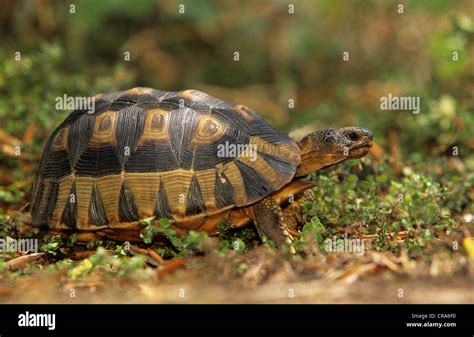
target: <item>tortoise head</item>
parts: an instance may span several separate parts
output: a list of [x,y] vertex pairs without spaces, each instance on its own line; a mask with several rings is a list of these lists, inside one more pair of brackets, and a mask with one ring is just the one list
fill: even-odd
[[314,132],[304,137],[298,144],[301,150],[301,163],[296,172],[296,176],[304,176],[349,159],[356,159],[365,156],[368,152],[372,145],[372,132],[366,129],[357,127],[346,127],[335,129],[327,129]]

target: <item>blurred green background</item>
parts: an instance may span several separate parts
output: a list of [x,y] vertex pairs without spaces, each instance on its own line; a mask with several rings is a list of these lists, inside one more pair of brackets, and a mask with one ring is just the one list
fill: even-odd
[[[226,100],[250,106],[275,126],[297,138],[313,130],[332,126],[359,125],[374,130],[376,146],[369,161],[388,161],[396,174],[409,164],[417,168],[425,167],[428,175],[446,171],[463,175],[474,170],[474,61],[474,1],[423,1],[215,1],[205,0],[183,1],[124,0],[108,1],[25,1],[3,0],[0,16],[0,106],[1,184],[11,191],[23,189],[20,181],[28,185],[47,137],[69,112],[54,110],[55,98],[62,95],[87,96],[139,86],[147,86],[163,90],[197,89]],[[413,114],[409,111],[385,111],[380,109],[380,97],[389,95],[421,97],[421,113]],[[453,51],[459,52],[459,61],[452,61]],[[15,156],[15,147],[20,145],[22,156]],[[453,146],[458,146],[459,156],[452,156]],[[342,60],[346,50],[349,54],[349,61]],[[294,107],[289,107],[289,100],[294,100]],[[21,53],[21,60],[16,60],[17,52]],[[239,60],[235,61],[235,52],[239,52]],[[124,60],[127,52],[131,61]]]

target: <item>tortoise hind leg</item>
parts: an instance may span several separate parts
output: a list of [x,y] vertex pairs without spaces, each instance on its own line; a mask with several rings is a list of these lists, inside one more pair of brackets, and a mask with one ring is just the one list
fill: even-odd
[[289,232],[284,219],[283,212],[279,204],[272,197],[268,197],[252,206],[253,221],[261,238],[265,238],[274,242],[277,247],[281,247],[285,242],[289,244],[291,253],[296,253],[293,242],[293,238]]

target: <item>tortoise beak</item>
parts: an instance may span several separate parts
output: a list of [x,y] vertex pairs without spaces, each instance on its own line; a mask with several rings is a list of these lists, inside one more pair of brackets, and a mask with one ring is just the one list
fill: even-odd
[[361,127],[360,132],[362,134],[362,138],[364,139],[366,143],[368,148],[370,149],[372,147],[373,143],[373,135],[371,131],[367,129]]
[[373,138],[373,135],[371,131],[367,129],[363,128],[360,128],[360,133],[371,142],[372,142]]

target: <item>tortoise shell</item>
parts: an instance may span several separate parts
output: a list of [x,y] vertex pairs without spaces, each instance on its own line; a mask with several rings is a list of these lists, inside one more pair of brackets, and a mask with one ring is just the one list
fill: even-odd
[[[152,216],[169,218],[175,223],[204,218],[230,209],[251,204],[280,189],[292,179],[300,162],[300,151],[295,142],[272,127],[248,107],[225,102],[199,91],[166,92],[147,88],[135,88],[130,90],[94,96],[95,111],[74,110],[49,137],[42,155],[39,170],[31,190],[32,217],[34,226],[48,226],[52,229],[93,230],[118,227]],[[253,158],[248,152],[231,152],[243,145],[250,145],[255,150]],[[222,155],[222,148],[231,149],[230,155]]]

